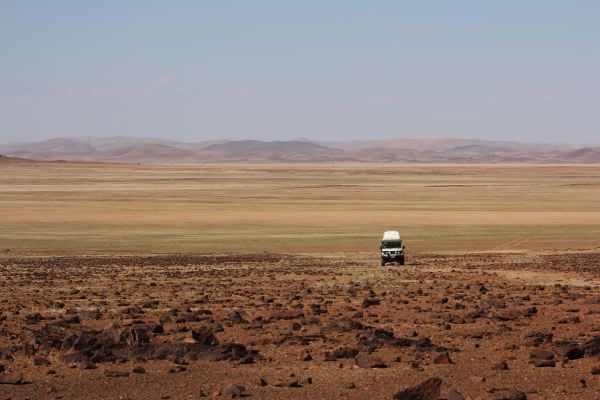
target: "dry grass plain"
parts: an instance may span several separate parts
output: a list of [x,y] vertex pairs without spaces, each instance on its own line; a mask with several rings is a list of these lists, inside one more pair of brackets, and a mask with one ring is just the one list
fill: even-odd
[[[240,393],[252,399],[396,399],[400,400],[477,399],[509,400],[598,399],[600,382],[600,166],[325,166],[305,165],[203,166],[24,163],[0,167],[0,399],[165,399],[238,398]],[[378,241],[385,229],[400,229],[407,247],[407,266],[378,266]],[[433,377],[420,396],[401,392]]]
[[600,166],[307,166],[303,165],[241,166],[210,166],[66,164],[35,163],[0,167],[0,251],[14,255],[182,253],[331,252],[373,251],[383,230],[400,229],[409,251],[508,251],[528,249],[568,249],[597,248],[600,242]]

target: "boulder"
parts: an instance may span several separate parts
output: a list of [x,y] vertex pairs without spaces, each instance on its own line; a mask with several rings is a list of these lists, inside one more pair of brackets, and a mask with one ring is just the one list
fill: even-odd
[[442,381],[439,377],[434,377],[426,380],[415,386],[404,389],[394,394],[393,399],[396,400],[437,400],[439,399]]

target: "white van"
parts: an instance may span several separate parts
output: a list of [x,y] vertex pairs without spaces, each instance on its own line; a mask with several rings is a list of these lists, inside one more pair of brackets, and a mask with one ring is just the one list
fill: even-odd
[[381,266],[383,266],[389,262],[398,262],[399,265],[405,265],[404,247],[398,231],[385,231],[380,245],[381,255]]

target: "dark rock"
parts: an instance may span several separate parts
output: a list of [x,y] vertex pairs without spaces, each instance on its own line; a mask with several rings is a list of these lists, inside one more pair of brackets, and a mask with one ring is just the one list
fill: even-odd
[[89,360],[85,360],[83,361],[78,363],[77,366],[79,369],[88,370],[92,370],[97,368],[97,367],[94,363]]
[[363,354],[358,354],[355,358],[355,364],[361,368],[388,368],[384,361],[380,358],[375,356]]
[[240,324],[249,322],[244,319],[242,314],[241,311],[238,310],[234,310],[230,312],[228,316],[228,319],[235,324]]
[[243,397],[246,397],[245,393],[246,389],[244,386],[240,385],[228,384],[220,391],[225,398],[232,399]]
[[33,313],[31,314],[26,315],[24,319],[26,323],[31,324],[35,324],[39,322],[43,319],[40,313]]
[[293,319],[304,318],[305,315],[304,312],[295,310],[289,310],[287,311],[283,311],[274,313],[270,315],[269,320],[288,320]]
[[426,380],[417,385],[400,391],[393,395],[393,400],[438,400],[439,398],[442,381],[439,377],[434,377]]
[[325,354],[325,361],[335,361],[338,359],[344,358],[349,359],[355,357],[359,352],[359,350],[354,348],[343,348],[343,347],[336,350],[327,352]]
[[276,381],[273,385],[273,386],[278,387],[294,388],[301,387],[299,383],[299,380],[294,378],[290,378],[292,379],[281,379]]
[[362,303],[362,307],[365,308],[373,306],[381,304],[380,303],[380,301],[378,299],[374,298],[365,298]]
[[505,370],[509,370],[508,362],[505,360],[502,361],[498,363],[499,364],[494,365],[492,369],[495,370],[503,371]]
[[533,347],[538,347],[543,344],[548,342],[548,344],[552,343],[553,338],[553,334],[548,332],[541,332],[537,331],[529,333],[524,337],[526,345]]
[[567,317],[558,321],[558,324],[576,324],[581,322],[580,316],[576,315],[574,316]]
[[145,374],[146,371],[144,370],[146,369],[141,366],[137,366],[132,369],[132,373],[137,374]]
[[37,357],[33,359],[33,364],[36,366],[47,366],[51,364],[51,362],[45,358]]
[[16,385],[24,383],[23,380],[23,374],[19,373],[11,372],[9,373],[4,373],[0,374],[0,384]]
[[78,352],[74,352],[62,355],[58,357],[59,360],[65,363],[78,363],[80,362],[89,361],[90,357],[90,352],[86,351],[76,351]]
[[464,399],[463,395],[459,392],[455,390],[450,390],[447,396],[447,400],[462,400]]
[[555,343],[554,349],[559,356],[560,357],[570,360],[573,360],[581,358],[585,355],[585,351],[576,343]]
[[483,315],[483,312],[480,310],[476,310],[465,314],[465,318],[473,319],[477,319],[482,317],[481,316]]
[[534,358],[538,359],[547,360],[552,360],[554,357],[554,353],[552,352],[540,349],[535,349],[530,352],[530,359]]
[[433,364],[441,364],[448,365],[453,364],[452,360],[450,359],[449,354],[448,352],[444,352],[439,354],[433,358]]
[[553,360],[532,359],[531,359],[530,358],[530,362],[533,366],[538,367],[554,367],[556,366],[556,362]]
[[537,367],[553,367],[556,365],[554,359],[554,355],[552,352],[540,349],[535,349],[530,352],[530,356],[529,363]]
[[112,370],[105,370],[104,372],[104,376],[109,377],[129,377],[130,373],[128,371]]
[[597,336],[587,341],[581,346],[586,356],[594,356],[600,354],[600,336]]
[[152,330],[152,333],[157,334],[163,334],[165,332],[164,329],[163,325],[159,324],[158,324],[154,326]]
[[493,400],[527,400],[527,396],[522,392],[515,389],[492,389]]
[[204,326],[192,331],[192,338],[196,340],[200,345],[213,346],[218,346],[219,342],[211,328]]
[[13,351],[9,349],[0,349],[0,360],[11,361],[13,361],[14,360]]
[[600,365],[599,365],[592,367],[591,372],[592,375],[600,375]]

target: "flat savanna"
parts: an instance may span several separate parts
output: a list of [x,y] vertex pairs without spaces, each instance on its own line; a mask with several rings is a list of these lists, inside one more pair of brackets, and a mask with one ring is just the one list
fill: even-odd
[[[328,165],[134,165],[26,162],[0,165],[0,399],[198,399],[202,398],[299,399],[598,399],[600,387],[600,166]],[[379,241],[384,230],[399,230],[406,246],[406,265],[379,266]]]
[[600,246],[600,166],[305,166],[301,165],[243,166],[171,166],[36,163],[14,166],[0,166],[0,252],[21,255],[46,254],[153,254],[170,253],[341,252],[376,251],[381,233],[388,229],[400,230],[409,253],[420,252],[586,249]]

